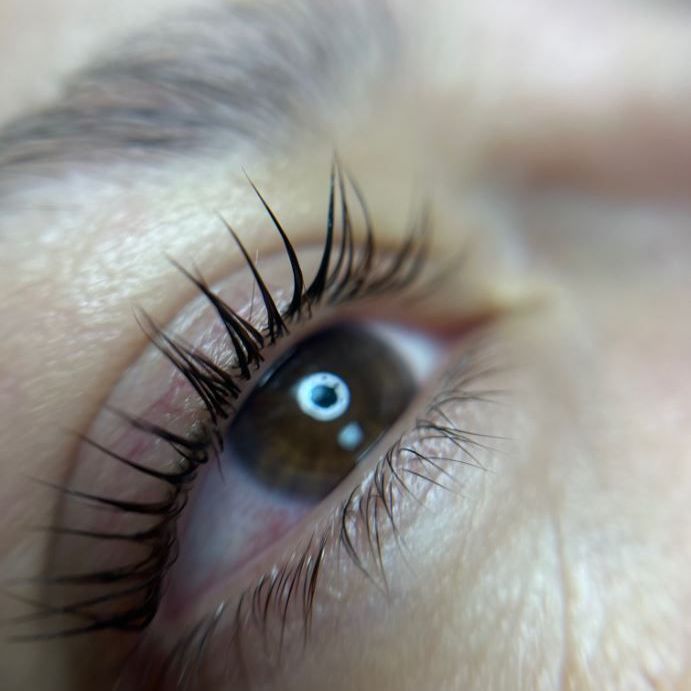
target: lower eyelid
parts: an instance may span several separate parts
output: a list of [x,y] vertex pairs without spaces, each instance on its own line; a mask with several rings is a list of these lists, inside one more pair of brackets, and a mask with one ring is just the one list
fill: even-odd
[[[377,539],[371,528],[381,526],[379,537],[386,562],[395,562],[401,546],[396,538],[415,522],[417,513],[429,492],[443,491],[435,484],[440,481],[438,469],[404,451],[396,460],[397,467],[406,466],[410,492],[397,489],[397,505],[392,512],[396,519],[396,528],[386,521],[387,513],[381,504],[366,498],[377,485],[374,474],[358,482],[354,498],[364,497],[379,517],[370,516],[369,524],[356,504],[351,504],[349,515],[351,551],[339,530],[343,506],[338,506],[314,528],[302,531],[296,543],[292,537],[286,542],[293,547],[282,561],[273,554],[272,561],[264,563],[264,578],[262,582],[261,564],[257,565],[253,582],[243,578],[242,583],[252,582],[252,586],[225,597],[200,601],[195,609],[199,614],[199,622],[192,616],[184,618],[190,625],[178,622],[172,627],[162,629],[155,623],[143,638],[141,650],[146,657],[163,665],[170,664],[170,650],[181,644],[180,629],[188,634],[198,625],[197,635],[211,625],[215,633],[209,640],[204,660],[214,659],[214,645],[225,651],[241,630],[246,640],[265,639],[265,631],[284,631],[283,637],[289,640],[289,645],[281,645],[283,659],[299,653],[297,641],[304,641],[306,615],[303,596],[286,598],[287,588],[295,587],[302,593],[306,588],[316,597],[314,605],[309,607],[314,628],[325,618],[342,616],[343,602],[348,593],[341,588],[351,582],[366,584],[369,597],[381,598],[389,586],[389,575],[395,567],[382,568],[378,553],[371,550]],[[462,370],[469,375],[480,366],[477,354],[483,347],[472,348],[472,334],[465,334],[458,358],[469,360]],[[263,654],[253,660],[241,660],[246,654],[236,648],[229,660],[263,669],[266,660]],[[419,434],[412,431],[406,444],[421,454],[428,453],[419,440]],[[138,496],[151,492],[151,500],[161,497],[153,482],[148,491],[137,478]],[[109,558],[116,563],[119,546],[113,549],[112,543],[103,547]],[[475,387],[487,388],[490,383],[481,379],[475,384],[466,381],[468,394]],[[243,602],[242,626],[236,627],[236,611],[241,597]],[[294,575],[304,555],[303,567]],[[159,675],[160,667],[151,671]],[[452,466],[457,470],[460,465],[454,462]],[[341,504],[348,498],[342,494]],[[246,609],[251,601],[253,610]],[[274,640],[274,654],[278,646]],[[297,648],[291,652],[291,644]],[[443,453],[450,458],[453,454]]]
[[[405,565],[414,555],[406,554],[406,537],[417,521],[418,514],[441,501],[469,500],[470,486],[481,480],[503,442],[497,431],[496,403],[502,398],[497,385],[501,378],[485,351],[486,339],[470,338],[444,374],[411,427],[391,443],[375,467],[348,492],[342,492],[332,511],[313,530],[300,530],[285,558],[269,562],[256,576],[251,586],[221,600],[211,598],[198,606],[199,618],[186,633],[186,647],[205,654],[194,662],[202,676],[209,675],[208,688],[218,688],[230,679],[241,688],[251,674],[253,683],[283,672],[284,661],[301,655],[306,638],[323,638],[336,620],[360,619],[356,602],[365,595],[362,606],[367,609],[373,598],[379,607],[405,584]],[[177,635],[171,640],[155,628],[149,632],[141,653],[149,656],[149,645],[158,652],[169,649],[167,662],[176,673],[190,660],[176,645],[182,640]]]
[[[221,458],[222,463],[230,462],[227,471],[212,467],[196,482],[185,512],[179,522],[178,534],[181,550],[158,618],[176,627],[180,620],[189,620],[190,601],[213,601],[215,592],[224,592],[228,580],[239,583],[248,583],[261,569],[254,556],[272,544],[266,530],[267,525],[283,516],[290,525],[295,525],[301,516],[303,529],[277,528],[282,541],[290,545],[304,544],[309,538],[327,530],[325,518],[319,519],[320,526],[313,526],[319,512],[313,498],[300,500],[279,494],[249,475],[246,469],[232,460],[232,453],[230,459]],[[438,375],[439,361],[444,361],[449,354],[432,339],[388,323],[363,321],[360,325],[382,340],[391,342],[420,386],[433,372]],[[419,393],[410,406],[408,412],[365,456],[323,503],[330,505],[346,500],[351,490],[365,484],[370,462],[388,447],[413,420],[411,415],[424,401],[427,394]],[[250,550],[245,554],[238,548],[248,540],[246,530],[234,524],[224,529],[224,521],[232,521],[235,516],[243,525],[253,510],[259,510],[260,519],[257,526],[247,526],[256,529]],[[216,565],[211,574],[196,573],[194,564]],[[211,555],[210,559],[199,558],[205,553]],[[217,556],[221,552],[228,555],[222,559]],[[225,475],[232,472],[233,482]],[[256,499],[261,495],[252,507],[252,498]],[[234,541],[234,536],[240,539],[240,543]]]

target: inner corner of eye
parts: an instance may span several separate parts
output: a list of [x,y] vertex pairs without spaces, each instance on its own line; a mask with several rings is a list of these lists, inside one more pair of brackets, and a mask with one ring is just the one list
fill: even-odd
[[370,452],[411,406],[427,379],[439,367],[440,347],[432,336],[396,324],[370,320],[332,323],[298,341],[271,364],[244,399],[223,435],[223,450],[220,455],[219,472],[208,472],[202,479],[185,528],[179,560],[184,576],[184,590],[203,586],[203,573],[238,573],[298,523],[357,467],[370,462]]

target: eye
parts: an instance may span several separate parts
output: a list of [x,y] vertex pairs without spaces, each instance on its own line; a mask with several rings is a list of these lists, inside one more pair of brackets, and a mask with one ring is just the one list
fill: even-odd
[[394,325],[378,322],[338,323],[321,328],[292,346],[262,375],[238,409],[224,436],[218,465],[201,480],[186,517],[178,561],[169,586],[175,610],[192,600],[197,592],[234,577],[241,570],[251,566],[251,560],[279,540],[315,508],[321,500],[345,481],[361,462],[364,471],[371,468],[371,452],[405,412],[439,362],[440,348],[432,337]]
[[[419,385],[409,347],[395,347],[393,334],[377,316],[403,312],[400,297],[414,298],[437,273],[424,271],[430,243],[428,217],[422,214],[396,248],[377,250],[371,221],[361,191],[350,181],[359,214],[360,237],[356,239],[345,174],[335,166],[330,175],[324,239],[321,249],[304,248],[299,255],[258,189],[254,188],[286,253],[263,259],[261,273],[234,230],[226,225],[247,266],[212,289],[200,272],[176,265],[200,294],[165,330],[144,312],[137,318],[153,344],[121,378],[83,441],[70,479],[64,488],[45,585],[48,635],[76,634],[105,629],[135,631],[147,627],[160,608],[165,590],[195,592],[214,576],[215,565],[232,572],[273,543],[352,470],[409,405]],[[222,554],[206,571],[191,564],[196,550]],[[175,577],[189,570],[190,578]]]
[[[346,324],[332,326],[311,336],[294,347],[262,378],[239,410],[226,435],[227,456],[241,464],[256,478],[264,484],[294,495],[313,498],[323,496],[351,471],[358,461],[401,415],[411,403],[418,386],[411,367],[397,350],[394,339],[414,339],[403,332],[367,326]],[[430,359],[423,349],[418,359]]]
[[[421,401],[430,399],[430,386],[449,362],[449,347],[455,337],[494,317],[494,304],[470,301],[468,312],[449,319],[435,307],[434,297],[448,275],[446,262],[430,261],[429,216],[423,212],[395,247],[379,248],[362,193],[350,182],[358,213],[359,234],[348,202],[346,176],[336,167],[330,178],[323,246],[296,249],[258,191],[284,252],[262,257],[261,272],[233,229],[226,227],[247,265],[211,287],[200,271],[177,266],[200,294],[164,329],[143,312],[138,317],[152,344],[119,380],[82,442],[60,507],[39,616],[47,620],[40,636],[71,636],[108,630],[152,633],[155,656],[172,647],[170,632],[184,630],[223,604],[235,610],[238,630],[250,619],[267,627],[271,610],[277,612],[278,632],[261,634],[283,646],[293,601],[306,637],[320,573],[345,553],[362,573],[367,570],[357,552],[362,542],[379,561],[387,545],[397,542],[393,504],[396,493],[420,501],[403,478],[421,478],[434,487],[466,443],[468,433],[454,427],[444,407],[474,401],[465,364],[454,377],[447,373],[437,381],[441,392],[426,418],[415,413]],[[380,515],[386,515],[393,531],[385,538]],[[399,501],[394,512],[404,518],[405,502]],[[426,458],[422,443],[433,449]]]

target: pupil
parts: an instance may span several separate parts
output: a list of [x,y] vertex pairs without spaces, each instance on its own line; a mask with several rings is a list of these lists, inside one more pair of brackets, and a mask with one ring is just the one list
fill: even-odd
[[322,408],[328,408],[333,406],[338,400],[338,396],[334,387],[319,384],[312,391],[311,397],[314,404]]

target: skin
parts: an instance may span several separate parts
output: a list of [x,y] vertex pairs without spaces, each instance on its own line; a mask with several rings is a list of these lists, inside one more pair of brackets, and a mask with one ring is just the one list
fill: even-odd
[[[540,306],[510,320],[501,333],[520,364],[520,389],[507,424],[516,447],[510,459],[496,459],[471,504],[438,497],[435,510],[416,521],[409,534],[413,554],[424,555],[413,574],[401,576],[398,598],[385,605],[363,591],[352,621],[319,641],[316,649],[266,688],[320,689],[327,674],[332,689],[691,689],[691,358],[688,296],[691,292],[691,16],[682,4],[534,2],[520,7],[501,2],[423,3],[392,3],[411,48],[401,57],[400,76],[367,110],[333,114],[334,141],[366,193],[385,236],[401,232],[401,200],[418,177],[435,193],[438,244],[456,248],[461,237],[475,245],[472,278],[513,305],[527,300]],[[137,185],[57,174],[1,213],[0,474],[0,576],[8,577],[39,572],[48,546],[25,528],[52,522],[56,497],[26,478],[63,481],[77,451],[65,429],[86,431],[108,394],[145,345],[130,308],[141,303],[164,324],[194,296],[163,254],[194,260],[215,280],[239,267],[233,246],[218,253],[219,229],[210,208],[233,218],[251,247],[277,248],[235,162],[200,160],[182,167],[170,162],[159,178],[142,171]],[[64,76],[139,23],[155,22],[170,2],[122,0],[106,5],[113,21],[92,21],[81,0],[4,0],[0,10],[2,72],[3,120],[50,102]],[[302,146],[242,162],[298,239],[313,240],[324,213],[324,179],[334,142],[312,137]],[[10,689],[105,689],[108,681],[75,672],[66,642],[26,645],[0,643],[0,673]],[[22,604],[2,597],[3,615],[25,614]],[[463,311],[446,295],[444,309]]]

